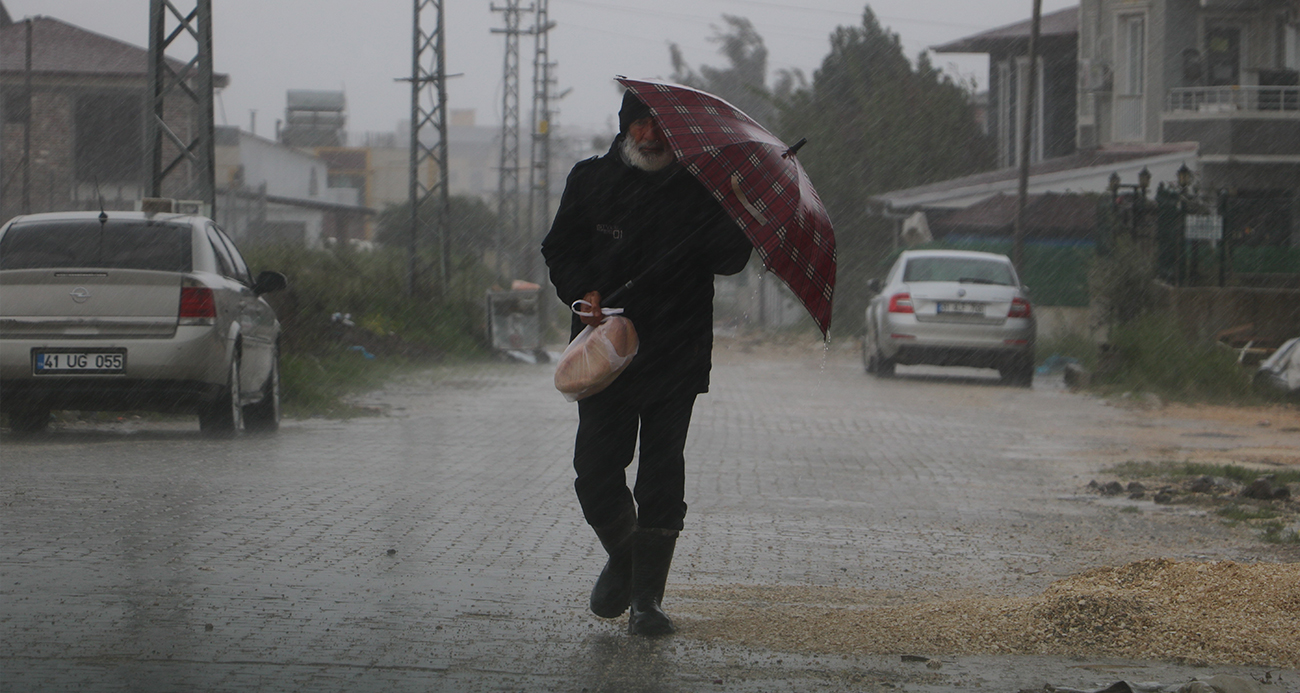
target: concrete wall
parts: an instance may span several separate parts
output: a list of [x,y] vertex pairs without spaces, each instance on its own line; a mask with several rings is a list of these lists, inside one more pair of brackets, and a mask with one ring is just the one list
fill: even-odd
[[254,187],[266,182],[268,195],[306,199],[323,200],[327,182],[327,167],[323,160],[295,149],[240,131],[239,157],[244,169],[244,185]]
[[1163,305],[1177,316],[1190,336],[1212,340],[1215,334],[1225,329],[1249,323],[1254,323],[1253,337],[1258,340],[1265,340],[1278,343],[1300,335],[1300,289],[1265,289],[1242,287],[1207,287],[1177,288],[1160,285],[1159,292]]
[[1037,337],[1040,342],[1049,342],[1071,336],[1090,337],[1097,341],[1101,341],[1094,329],[1090,307],[1047,306],[1034,305],[1034,311],[1037,322]]

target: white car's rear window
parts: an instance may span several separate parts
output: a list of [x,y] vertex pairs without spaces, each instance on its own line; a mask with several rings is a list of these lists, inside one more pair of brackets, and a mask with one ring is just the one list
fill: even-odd
[[192,265],[190,242],[191,232],[189,225],[157,223],[134,220],[115,221],[111,219],[104,223],[91,219],[70,221],[38,221],[13,224],[0,241],[0,270],[62,268],[108,268],[189,272]]
[[946,257],[929,257],[925,258],[912,258],[906,262],[903,282],[960,282],[990,284],[1010,286],[1014,284],[1013,277],[1009,267],[1005,263],[974,258]]

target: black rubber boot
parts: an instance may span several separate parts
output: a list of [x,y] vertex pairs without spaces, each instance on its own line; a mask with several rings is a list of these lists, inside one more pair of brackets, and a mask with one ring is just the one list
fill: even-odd
[[655,637],[672,634],[675,630],[672,621],[661,608],[662,598],[674,551],[678,533],[672,530],[638,529],[634,535],[632,594],[630,606],[629,632],[634,635]]
[[603,527],[593,527],[609,557],[593,588],[590,598],[590,609],[596,615],[605,618],[617,618],[628,608],[632,589],[633,560],[632,556],[634,531],[636,527],[635,509],[629,508],[615,522]]

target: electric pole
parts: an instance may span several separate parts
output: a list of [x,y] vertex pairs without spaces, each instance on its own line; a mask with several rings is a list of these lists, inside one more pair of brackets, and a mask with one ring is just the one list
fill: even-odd
[[[149,195],[155,197],[164,196],[164,184],[182,163],[189,163],[184,180],[167,186],[177,197],[199,200],[207,205],[207,215],[216,217],[212,29],[212,0],[195,0],[194,9],[183,15],[172,0],[150,0],[150,22],[148,68],[150,109],[146,126],[150,178]],[[165,56],[169,48],[175,48],[181,38],[188,36],[195,44],[195,55],[176,72]],[[173,128],[166,120],[169,110],[173,115],[173,124],[178,113],[189,113],[192,127]],[[164,140],[172,146],[166,148]]]
[[[506,0],[505,7],[491,6],[491,11],[503,13],[505,24],[503,29],[491,29],[491,33],[505,34],[505,51],[503,77],[503,102],[498,194],[498,225],[495,241],[496,265],[495,269],[498,275],[507,269],[503,266],[506,242],[517,242],[520,233],[519,144],[519,35],[530,31],[520,29],[520,13],[519,0]],[[531,7],[522,11],[532,11]],[[517,268],[509,267],[512,272]]]
[[[442,0],[414,0],[411,98],[408,198],[410,209],[410,221],[408,241],[408,270],[405,287],[407,296],[414,296],[417,291],[419,274],[418,239],[422,228],[436,228],[440,247],[439,281],[443,297],[448,296],[450,281],[450,251],[448,170],[444,8]],[[427,184],[420,180],[421,169],[425,171],[429,179]],[[426,22],[432,23],[432,28],[425,32]],[[432,220],[424,217],[431,212]],[[432,169],[436,165],[436,178]]]
[[555,80],[550,76],[554,64],[549,61],[549,30],[556,25],[548,17],[548,0],[536,0],[535,47],[533,83],[532,125],[527,225],[529,245],[523,251],[521,276],[544,286],[547,282],[537,263],[539,242],[547,229],[549,218],[550,184],[550,130],[552,115],[550,108],[550,92]]
[[1041,10],[1041,0],[1033,0],[1032,10],[1031,31],[1028,48],[1028,83],[1025,90],[1026,98],[1021,125],[1021,148],[1019,162],[1017,209],[1013,230],[1012,262],[1017,272],[1023,277],[1024,268],[1023,257],[1026,212],[1028,193],[1028,182],[1032,142],[1032,131],[1035,120],[1035,105],[1037,78],[1038,44],[1040,38]]

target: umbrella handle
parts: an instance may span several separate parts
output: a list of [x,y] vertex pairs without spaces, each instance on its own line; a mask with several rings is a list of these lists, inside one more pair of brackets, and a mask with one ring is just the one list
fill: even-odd
[[750,213],[757,222],[761,225],[767,225],[767,218],[747,199],[742,190],[740,183],[740,179],[738,173],[733,173],[730,179],[732,190],[745,210]]

